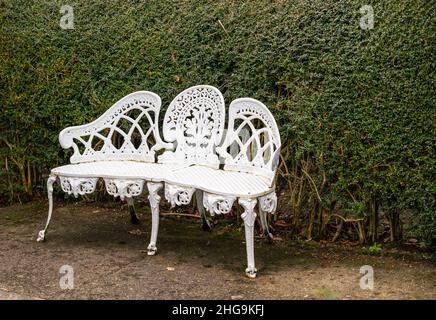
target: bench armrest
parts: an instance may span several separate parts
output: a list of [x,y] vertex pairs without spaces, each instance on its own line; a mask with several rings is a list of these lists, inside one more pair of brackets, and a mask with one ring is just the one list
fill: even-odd
[[[59,135],[59,142],[63,148],[73,148],[73,154],[70,159],[71,163],[76,163],[103,160],[127,160],[151,162],[155,162],[155,151],[162,149],[172,150],[174,148],[173,144],[164,142],[160,137],[158,125],[158,119],[161,103],[161,99],[157,94],[146,91],[139,91],[130,94],[119,100],[102,115],[97,119],[90,123],[83,125],[69,127],[61,131]],[[150,147],[150,139],[155,143]]]

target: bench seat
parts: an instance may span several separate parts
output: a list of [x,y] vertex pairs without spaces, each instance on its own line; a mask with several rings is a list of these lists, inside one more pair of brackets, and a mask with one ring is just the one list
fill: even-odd
[[51,170],[51,174],[62,177],[81,178],[134,179],[141,179],[146,181],[161,182],[165,182],[177,185],[190,187],[211,193],[239,197],[258,197],[274,191],[274,187],[270,187],[268,179],[264,177],[241,172],[224,171],[219,169],[215,169],[199,165],[173,164],[148,163],[132,161],[96,161],[84,163],[64,165]]
[[[39,231],[37,241],[44,241],[53,211],[53,185],[56,181],[64,192],[76,196],[90,194],[96,190],[98,181],[102,179],[108,194],[127,201],[132,223],[138,223],[133,199],[146,192],[151,209],[152,222],[150,240],[147,250],[147,255],[154,255],[157,251],[156,245],[159,222],[159,206],[162,192],[172,207],[190,204],[194,196],[204,231],[212,228],[207,218],[206,211],[213,215],[228,214],[237,202],[243,209],[240,217],[244,222],[247,257],[246,275],[253,279],[256,275],[254,256],[254,225],[258,216],[265,236],[272,237],[269,231],[267,215],[275,212],[277,204],[275,189],[275,180],[280,154],[281,141],[278,128],[273,116],[266,106],[258,100],[247,98],[235,99],[229,106],[227,130],[225,127],[225,107],[223,94],[216,88],[208,85],[200,85],[186,89],[175,97],[166,110],[164,120],[159,122],[161,99],[157,94],[147,91],[137,91],[122,98],[97,119],[87,124],[65,128],[59,135],[59,142],[64,149],[73,149],[69,164],[52,169],[47,180],[47,189],[49,204],[47,220],[44,229]],[[163,134],[163,140],[160,135],[160,129]]]
[[134,161],[96,161],[94,162],[87,162],[75,164],[70,164],[58,167],[51,170],[51,173],[58,176],[71,177],[96,178],[111,178],[134,179],[141,179],[149,181],[154,181],[163,182],[166,174],[175,170],[189,166],[185,164],[170,164],[150,163]]
[[185,168],[182,168],[174,170],[165,177],[164,181],[170,183],[183,186],[193,187],[210,193],[238,197],[257,197],[273,192],[275,187],[270,187],[270,183],[267,178],[260,176],[241,172],[227,171],[196,165]]

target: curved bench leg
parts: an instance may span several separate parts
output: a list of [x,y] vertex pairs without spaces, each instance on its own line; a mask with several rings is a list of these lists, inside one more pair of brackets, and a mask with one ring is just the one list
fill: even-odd
[[149,195],[148,198],[150,203],[152,214],[152,224],[151,239],[147,249],[148,250],[147,255],[155,255],[157,249],[156,245],[159,223],[159,205],[161,197],[158,195],[158,191],[163,187],[162,183],[147,182],[147,187],[149,191]]
[[257,270],[255,267],[254,254],[254,226],[256,217],[256,213],[254,212],[254,208],[258,200],[254,198],[245,199],[239,198],[238,202],[244,209],[244,213],[240,216],[244,220],[245,230],[246,245],[247,255],[247,262],[248,266],[245,271],[247,276],[250,278],[255,278]]
[[46,224],[44,229],[40,231],[39,231],[37,239],[38,242],[41,242],[45,240],[45,235],[51,220],[53,209],[53,184],[56,180],[56,176],[54,175],[50,175],[47,181],[47,187],[49,204],[48,215]]
[[207,218],[204,206],[203,205],[203,191],[199,190],[196,190],[196,198],[197,208],[201,216],[201,225],[203,230],[206,231],[210,231],[211,229],[211,225],[208,219]]
[[259,214],[262,228],[264,236],[266,239],[271,240],[273,239],[273,237],[269,230],[267,218],[267,212],[265,211],[261,208],[259,208]]
[[128,208],[131,220],[131,223],[136,225],[140,224],[140,222],[137,216],[134,204],[134,200],[133,197],[129,197],[128,199],[127,197]]
[[267,213],[274,214],[277,206],[277,197],[275,192],[274,191],[264,196],[262,196],[258,198],[259,204],[259,211],[261,223],[264,235],[266,239],[272,240],[273,238],[272,234],[269,231],[269,230],[267,218]]

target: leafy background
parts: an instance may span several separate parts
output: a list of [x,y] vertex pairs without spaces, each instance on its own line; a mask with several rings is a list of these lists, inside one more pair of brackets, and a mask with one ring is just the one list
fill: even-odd
[[[249,96],[265,102],[271,109],[279,124],[283,143],[282,160],[279,172],[280,204],[276,222],[282,222],[290,236],[334,240],[339,238],[363,241],[397,240],[406,235],[434,245],[436,237],[435,194],[435,117],[434,1],[410,0],[361,1],[351,0],[239,1],[223,0],[219,1],[167,0],[56,1],[2,0],[0,4],[1,29],[0,36],[0,168],[0,203],[4,205],[19,201],[23,202],[44,194],[45,179],[51,167],[67,163],[71,151],[61,149],[57,140],[58,134],[64,127],[90,122],[121,97],[136,90],[151,90],[163,98],[164,110],[175,95],[189,86],[203,83],[217,86],[224,94],[227,105],[235,98]],[[75,15],[75,30],[64,30],[59,27],[60,7],[65,4],[72,5]],[[375,16],[374,30],[362,30],[359,26],[361,5],[373,5]]]

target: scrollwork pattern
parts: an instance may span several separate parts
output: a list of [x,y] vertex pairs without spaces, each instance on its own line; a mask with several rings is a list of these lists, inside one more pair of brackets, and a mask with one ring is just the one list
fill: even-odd
[[119,196],[122,201],[125,197],[129,198],[135,196],[137,196],[141,194],[143,190],[144,180],[140,179],[127,179],[129,180],[121,179],[104,179],[106,187],[107,193],[115,197]]
[[171,204],[171,208],[176,207],[174,206],[186,205],[190,203],[192,198],[193,193],[195,192],[195,188],[182,186],[166,183],[165,184],[165,199]]
[[218,89],[211,86],[202,85],[192,87],[187,89],[178,95],[171,103],[165,115],[163,131],[165,140],[170,142],[177,141],[177,146],[175,151],[167,151],[159,157],[159,162],[165,163],[172,162],[180,162],[213,166],[218,167],[219,163],[218,157],[214,151],[215,147],[220,143],[224,130],[224,118],[225,114],[224,99],[221,93]]
[[[139,91],[128,95],[117,102],[100,117],[96,120],[88,124],[66,128],[61,132],[59,137],[62,147],[67,148],[72,147],[74,152],[71,158],[71,163],[78,163],[90,161],[119,160],[129,160],[150,162],[154,162],[155,150],[162,148],[172,149],[172,145],[164,143],[161,139],[157,127],[158,116],[161,104],[161,100],[159,96],[151,92],[143,91]],[[154,146],[148,144],[153,140],[157,143]],[[115,140],[119,141],[120,145],[114,145]]]
[[71,177],[67,177],[59,176],[60,184],[63,191],[69,194],[73,194],[76,198],[80,195],[89,194],[94,192],[98,179],[99,178],[91,178]]
[[229,213],[233,205],[233,204],[237,197],[218,195],[205,192],[203,194],[203,206],[209,211],[211,215],[220,214],[224,214]]
[[[225,160],[224,170],[229,170],[240,171],[262,175],[272,180],[274,179],[276,169],[278,164],[281,144],[280,137],[277,125],[271,113],[265,105],[257,100],[249,98],[242,98],[234,100],[230,105],[229,110],[229,124],[226,138],[223,144],[215,149]],[[242,137],[246,135],[246,140]]]
[[259,197],[259,205],[261,210],[268,213],[275,213],[275,212],[277,205],[277,196],[275,192],[272,192],[264,196]]

